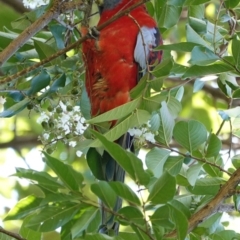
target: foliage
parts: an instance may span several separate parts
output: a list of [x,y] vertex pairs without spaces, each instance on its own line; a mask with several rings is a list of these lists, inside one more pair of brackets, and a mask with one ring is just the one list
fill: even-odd
[[[42,233],[60,229],[59,235],[62,240],[138,239],[143,240],[152,239],[215,239],[240,239],[240,234],[225,228],[225,223],[221,220],[223,212],[229,212],[227,206],[234,204],[235,210],[239,210],[239,191],[237,186],[240,178],[238,149],[240,136],[239,125],[240,113],[238,105],[240,94],[240,36],[238,27],[240,11],[240,0],[217,1],[213,0],[157,0],[146,3],[149,13],[157,19],[165,44],[159,47],[164,52],[162,62],[151,71],[153,80],[148,72],[131,92],[132,101],[126,104],[94,118],[90,119],[90,107],[84,84],[84,67],[79,49],[73,49],[35,69],[34,64],[49,57],[81,37],[77,28],[70,28],[84,18],[83,12],[75,11],[61,15],[58,20],[52,20],[46,28],[27,41],[1,68],[2,74],[0,96],[1,102],[5,102],[0,117],[4,118],[17,117],[24,112],[30,115],[38,114],[42,128],[43,158],[46,164],[46,170],[38,171],[31,169],[17,168],[15,176],[29,180],[38,190],[38,194],[30,194],[21,199],[14,208],[10,210],[4,220],[23,220],[19,233],[23,238],[38,240],[42,239]],[[126,172],[129,178],[127,183],[98,181],[77,168],[73,159],[67,163],[61,161],[59,147],[62,142],[66,149],[72,148],[78,155],[85,155],[88,149],[98,148],[105,149],[119,164]],[[49,6],[42,6],[13,21],[11,30],[6,28],[0,32],[0,47],[5,48],[23,30],[49,10]],[[103,201],[108,212],[112,213],[122,226],[119,236],[108,236],[97,233],[101,222],[100,208],[97,198]],[[123,149],[113,142],[130,129],[136,134],[136,148],[147,150],[145,166],[139,157]],[[99,173],[99,152],[90,150],[88,157],[89,167],[95,177]],[[114,204],[118,195],[125,201],[119,212],[114,212]],[[107,121],[117,120],[117,124],[109,130]],[[101,130],[100,133],[90,129],[90,125]],[[7,76],[15,80],[6,82]],[[148,138],[149,134],[154,135],[154,139]],[[141,129],[137,136],[136,128]],[[87,161],[82,156],[81,161]]]

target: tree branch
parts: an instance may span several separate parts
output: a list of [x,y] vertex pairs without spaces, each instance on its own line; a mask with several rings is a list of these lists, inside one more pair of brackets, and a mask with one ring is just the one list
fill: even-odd
[[[222,186],[221,185],[219,191],[217,194],[213,199],[200,210],[196,213],[192,215],[190,219],[189,218],[188,232],[191,232],[196,226],[202,222],[208,217],[214,213],[218,211],[221,205],[225,199],[231,196],[235,193],[235,189],[240,182],[240,168],[235,171],[227,182]],[[167,239],[168,238],[176,237],[177,233],[178,232],[174,231],[166,235]]]
[[60,0],[54,0],[53,4],[45,14],[44,14],[37,20],[27,28],[14,40],[0,53],[0,67],[22,46],[33,36],[47,25],[50,21],[58,16],[63,12],[65,12],[70,11],[70,10],[79,8],[79,9],[83,10],[87,7],[86,6],[82,1],[70,3],[66,3],[62,4]]
[[14,238],[18,240],[26,240],[26,239],[21,237],[20,235],[6,230],[1,227],[0,228],[0,232],[4,234]]

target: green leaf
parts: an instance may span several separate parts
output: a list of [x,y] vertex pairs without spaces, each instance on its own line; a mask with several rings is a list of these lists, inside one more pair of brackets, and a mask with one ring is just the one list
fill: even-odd
[[[182,7],[181,6],[166,4],[160,9],[160,18],[158,19],[158,23],[161,28],[163,28],[168,29],[172,27],[176,24],[177,24],[179,18],[182,11]],[[168,17],[170,16],[175,16],[173,17]]]
[[171,204],[171,203],[167,205],[170,207],[173,216],[178,216],[173,218],[173,220],[174,220],[177,232],[177,239],[182,240],[184,240],[187,234],[188,226],[188,220],[187,218],[181,209],[180,209],[173,204]]
[[152,224],[155,224],[168,229],[172,229],[174,226],[174,225],[170,218],[170,209],[168,205],[165,205],[160,207],[152,214],[154,215],[150,216],[150,221],[151,219]]
[[193,48],[190,61],[188,62],[191,64],[195,65],[204,66],[212,63],[220,59],[219,58],[217,55],[216,55],[208,48],[200,46],[197,46]]
[[164,165],[164,170],[169,172],[171,175],[176,176],[178,173],[179,175],[180,170],[181,170],[184,158],[183,156],[169,156],[167,160]]
[[238,70],[240,70],[240,41],[237,39],[235,37],[232,41],[232,54],[235,61],[235,64]]
[[150,201],[153,203],[157,204],[161,204],[165,203],[169,201],[174,197],[176,190],[176,181],[174,177],[167,172],[164,172],[161,177],[158,179],[150,190],[150,195],[149,193],[148,201]]
[[157,148],[156,147],[152,149],[148,152],[146,156],[146,164],[148,168],[149,169],[153,172],[154,176],[158,178],[162,175],[163,171],[163,167],[166,161],[170,154],[170,152],[169,150]]
[[36,231],[46,232],[54,230],[57,228],[62,226],[68,222],[73,219],[74,215],[78,212],[81,206],[82,205],[74,203],[76,204],[74,204],[62,205],[45,207],[42,211],[32,216],[32,217],[26,226],[27,227],[32,229]]
[[225,2],[224,2],[226,5],[226,7],[231,9],[234,8],[239,4],[240,0],[225,0]]
[[81,112],[83,116],[86,120],[89,120],[91,117],[91,107],[90,100],[87,93],[85,85],[82,89],[82,92],[80,100],[80,104]]
[[86,230],[97,215],[99,212],[99,210],[100,209],[91,207],[92,208],[89,208],[84,211],[83,212],[79,218],[79,220],[75,223],[71,229],[72,237],[73,238],[77,237],[78,236],[85,230]]
[[40,204],[42,200],[41,198],[36,198],[35,196],[31,195],[27,197],[20,200],[8,213],[4,220],[6,221],[8,220],[12,220],[21,219],[33,212],[41,208]]
[[80,189],[82,187],[83,177],[81,173],[76,171],[72,168],[72,166],[65,164],[57,159],[49,155],[45,152],[43,152],[46,159],[46,163],[56,174],[59,177],[66,187],[73,191],[79,191],[79,187]]
[[180,42],[182,43],[166,44],[162,45],[157,47],[157,48],[154,49],[158,50],[170,50],[180,52],[191,52],[194,47],[196,47],[196,43],[186,42]]
[[117,200],[117,196],[113,190],[110,186],[108,182],[104,181],[100,181],[97,183],[95,183],[91,185],[91,191],[99,197],[109,208],[113,209],[115,205]]
[[115,160],[130,176],[134,181],[142,185],[147,185],[150,179],[149,175],[144,171],[142,161],[138,158],[132,153],[125,150],[117,144],[109,141],[102,135],[100,133],[93,131],[93,133],[102,143],[105,149]]
[[201,46],[203,46],[210,49],[211,50],[213,50],[211,45],[202,38],[188,23],[186,26],[186,32],[187,42],[191,42]]
[[58,49],[62,49],[65,48],[64,36],[65,30],[66,32],[66,27],[65,27],[61,25],[55,24],[48,26],[54,37],[57,45]]
[[218,137],[214,134],[211,134],[208,139],[208,144],[206,152],[206,156],[207,158],[211,157],[215,157],[216,158],[219,154],[220,151],[222,147],[222,143]]
[[240,154],[236,155],[232,158],[232,162],[233,166],[237,169],[240,168],[240,155],[238,155]]
[[141,205],[141,203],[139,199],[133,190],[125,184],[120,182],[109,182],[109,184],[114,191],[117,195],[118,196],[124,199],[132,204],[135,204],[139,206]]
[[[42,60],[56,53],[56,50],[48,44],[42,42],[37,40],[34,40],[34,46],[39,56],[40,60]],[[56,65],[60,64],[60,60],[58,59],[56,59],[52,61],[51,62],[52,65]]]
[[199,79],[197,79],[194,81],[193,92],[194,93],[195,93],[201,90],[202,90],[203,86],[204,86],[205,82]]
[[175,127],[173,131],[173,135],[175,139],[180,145],[184,147],[191,153],[195,150],[203,143],[207,140],[207,131],[205,127],[202,123],[199,122],[194,120],[191,120],[187,122],[183,121],[179,121],[175,126]]
[[[130,221],[141,226],[145,225],[144,224],[144,220],[143,213],[137,208],[133,206],[128,206],[121,208],[117,213],[125,217],[124,218],[118,217],[119,222],[123,225],[124,225],[128,226]],[[127,220],[124,219],[126,218]]]
[[138,98],[125,104],[115,108],[109,111],[91,119],[86,121],[86,123],[93,124],[109,121],[116,120],[124,117],[133,112],[139,105],[141,101],[141,98]]
[[32,170],[25,169],[21,168],[18,168],[16,169],[17,173],[13,175],[19,177],[29,179],[38,182],[39,185],[51,191],[57,191],[58,188],[63,188],[63,186],[59,183],[57,182],[57,178],[55,178],[49,175],[48,173],[44,172],[40,172]]
[[219,190],[221,186],[224,182],[221,178],[217,178],[217,177],[215,178],[206,178],[198,179],[196,182],[194,187],[188,187],[189,191],[194,194],[199,195],[216,195]]
[[160,126],[158,135],[155,136],[155,138],[158,142],[163,144],[167,146],[172,139],[172,135],[174,126],[174,119],[169,110],[167,106],[166,102],[162,102],[162,108],[161,106],[159,117],[160,115]]
[[48,91],[48,94],[54,93],[58,91],[60,87],[61,88],[64,87],[66,82],[66,76],[67,75],[63,74],[53,82]]
[[[124,134],[131,128],[137,127],[140,126],[145,123],[150,119],[150,113],[144,110],[138,109],[135,111],[128,117],[112,128],[105,134],[103,135],[110,141],[114,141],[119,138]],[[100,147],[101,145],[99,140],[95,140],[95,141],[91,143],[90,147]]]
[[169,96],[167,100],[167,106],[169,111],[173,117],[174,119],[178,117],[179,114],[182,109],[181,103],[174,97],[173,96]]
[[31,100],[27,98],[19,102],[8,108],[0,113],[0,118],[6,118],[11,117],[15,115],[24,109],[28,104]]
[[202,168],[202,165],[200,164],[196,164],[192,166],[187,170],[187,177],[188,181],[192,187],[193,186],[194,186],[198,178],[200,172]]
[[[172,58],[168,58],[161,61],[161,64],[157,65],[153,70],[151,73],[154,74],[152,75],[158,78],[166,76],[169,74],[173,66],[173,63]],[[153,85],[154,83],[154,78],[153,80]],[[150,85],[152,84],[150,81]]]
[[90,169],[95,177],[99,180],[105,180],[105,178],[102,163],[102,157],[96,149],[97,148],[89,148],[89,149],[86,156],[87,162]]
[[27,91],[27,95],[30,95],[28,96],[35,94],[44,88],[45,88],[49,85],[50,81],[50,77],[48,73],[44,70],[43,69],[40,74],[35,77],[31,80],[31,86],[29,90]]
[[226,72],[233,71],[234,70],[232,66],[224,64],[220,62],[218,62],[211,65],[205,66],[200,66],[194,65],[192,66],[184,73],[183,78],[197,77],[201,76],[217,74]]
[[42,235],[41,233],[30,229],[25,226],[29,223],[29,222],[32,217],[31,215],[27,217],[26,217],[23,222],[20,229],[19,233],[21,236],[22,237],[28,239],[41,240],[41,235]]

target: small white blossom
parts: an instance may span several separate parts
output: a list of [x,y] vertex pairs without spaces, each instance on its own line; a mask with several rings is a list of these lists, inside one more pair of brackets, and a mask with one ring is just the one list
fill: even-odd
[[83,153],[82,152],[78,150],[77,152],[76,150],[76,155],[79,157],[81,157]]
[[37,123],[41,124],[43,121],[48,121],[50,119],[49,115],[46,114],[46,112],[41,112],[41,114],[39,118],[37,119]]
[[0,105],[5,105],[3,104],[7,101],[6,100],[4,97],[0,96]]
[[69,144],[69,146],[74,147],[77,145],[76,141],[70,141]]
[[151,143],[155,143],[154,134],[150,132],[146,132],[148,133],[144,133],[143,135],[147,141],[150,141]]
[[88,126],[84,126],[80,121],[77,123],[76,130],[76,131],[78,134],[82,134],[85,130],[87,127]]
[[61,101],[60,100],[59,104],[63,111],[66,112],[66,110],[67,106]]
[[48,140],[48,139],[50,135],[49,133],[44,133],[43,136],[44,139],[47,140]]
[[48,4],[49,2],[49,0],[23,0],[23,3],[25,7],[30,8],[35,8],[39,6]]

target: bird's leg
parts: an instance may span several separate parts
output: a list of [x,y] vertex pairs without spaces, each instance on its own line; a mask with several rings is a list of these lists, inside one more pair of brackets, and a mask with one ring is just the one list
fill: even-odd
[[91,38],[98,40],[100,33],[97,29],[96,27],[92,27],[91,29],[90,27],[88,34],[89,34]]

